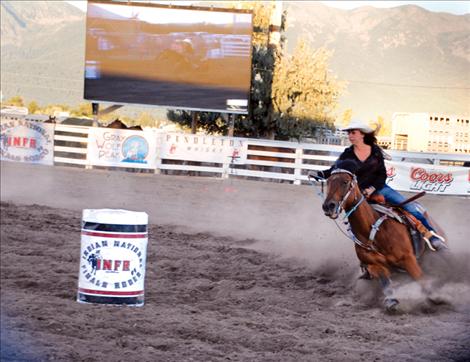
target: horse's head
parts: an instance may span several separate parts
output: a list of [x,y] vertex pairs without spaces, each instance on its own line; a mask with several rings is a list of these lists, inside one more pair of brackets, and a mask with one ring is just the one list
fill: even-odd
[[322,206],[325,215],[333,219],[336,219],[345,207],[350,203],[349,198],[356,193],[357,181],[354,173],[357,167],[352,161],[340,161],[335,166],[335,167],[327,181],[327,195]]

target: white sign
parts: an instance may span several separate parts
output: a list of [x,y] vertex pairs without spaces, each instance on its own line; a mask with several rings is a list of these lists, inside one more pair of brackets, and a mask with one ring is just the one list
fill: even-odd
[[128,233],[121,233],[101,232],[82,230],[81,252],[79,282],[79,292],[88,295],[111,297],[136,297],[143,296],[144,292],[144,283],[146,263],[146,251],[148,238],[147,233],[136,234]]
[[152,169],[156,168],[156,139],[155,134],[151,131],[137,131],[113,129],[101,128],[90,128],[88,144],[88,160],[92,165],[103,166],[110,166],[136,168],[148,168]]
[[6,120],[2,119],[1,124],[0,155],[1,160],[53,165],[53,149],[54,125],[21,119],[10,119]]
[[178,133],[167,133],[164,137],[161,147],[160,157],[163,159],[169,159],[193,161],[213,163],[231,163],[242,164],[246,162],[247,156],[247,144],[246,140],[238,138],[218,137],[206,135],[201,135]]
[[411,163],[386,161],[387,175],[387,184],[398,190],[404,191],[417,192],[426,191],[427,193],[451,195],[451,194],[460,195],[470,194],[470,169],[463,167],[451,167],[432,165],[413,164]]

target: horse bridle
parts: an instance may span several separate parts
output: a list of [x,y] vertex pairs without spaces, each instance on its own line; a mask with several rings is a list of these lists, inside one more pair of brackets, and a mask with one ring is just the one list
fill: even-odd
[[[337,212],[341,213],[344,204],[349,197],[352,191],[357,183],[357,179],[356,175],[349,171],[344,169],[335,169],[331,174],[345,173],[351,176],[352,178],[350,182],[348,191],[343,197],[339,205]],[[373,238],[372,241],[372,245],[368,245],[359,240],[351,231],[351,236],[348,236],[354,243],[366,249],[371,251],[378,252],[373,243]],[[349,211],[345,211],[345,215],[343,219],[347,219],[360,205],[360,204],[367,199],[361,193],[361,198]],[[357,198],[355,195],[355,201]]]
[[[347,212],[345,211],[343,207],[344,203],[346,202],[354,188],[357,184],[357,179],[356,175],[349,171],[345,169],[343,169],[339,168],[332,171],[330,175],[336,174],[345,173],[351,176],[352,179],[349,183],[349,187],[348,191],[343,197],[339,205],[337,211],[339,215],[343,209],[346,214],[344,218],[345,219],[351,215],[359,206],[365,199],[366,198],[362,195],[361,199],[352,209]],[[357,199],[355,196],[355,200]]]

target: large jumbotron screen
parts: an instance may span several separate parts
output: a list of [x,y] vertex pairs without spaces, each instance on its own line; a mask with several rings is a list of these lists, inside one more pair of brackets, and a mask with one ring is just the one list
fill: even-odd
[[117,104],[130,104],[151,105],[171,108],[247,114],[251,77],[251,53],[252,13],[248,11],[175,6],[144,3],[97,1],[89,1],[87,13],[84,98],[96,102],[111,102]]

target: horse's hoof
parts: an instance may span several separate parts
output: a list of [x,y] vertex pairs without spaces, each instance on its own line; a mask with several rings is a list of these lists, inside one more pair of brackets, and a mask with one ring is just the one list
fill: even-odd
[[393,298],[388,298],[384,300],[384,305],[386,309],[387,312],[393,312],[397,311],[397,307],[399,303],[399,302],[397,299]]

